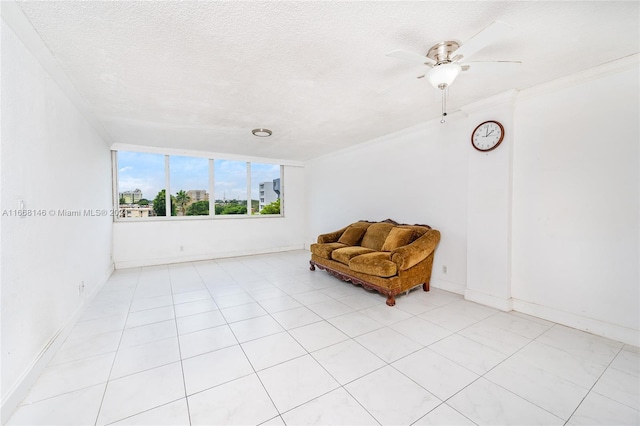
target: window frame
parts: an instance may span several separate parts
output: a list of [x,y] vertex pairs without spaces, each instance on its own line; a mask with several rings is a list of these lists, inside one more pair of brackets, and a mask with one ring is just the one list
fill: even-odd
[[[233,159],[229,160],[226,158],[214,156],[195,155],[187,153],[183,154],[170,154],[153,151],[118,149],[112,149],[111,154],[112,165],[113,213],[113,221],[120,223],[131,223],[165,221],[216,220],[236,219],[241,220],[250,219],[281,218],[285,217],[284,183],[285,165],[277,162],[270,162],[263,160],[253,162],[258,163],[279,164],[280,192],[280,214],[251,214],[252,197],[251,192],[251,167],[252,161]],[[209,164],[208,170],[209,174],[208,184],[209,202],[209,215],[179,216],[157,216],[132,218],[120,217],[118,158],[118,151],[158,154],[164,155],[165,189],[168,194],[165,198],[165,211],[171,213],[170,158],[172,156],[182,156],[207,159]],[[246,162],[246,178],[247,214],[215,214],[215,160],[238,161]]]

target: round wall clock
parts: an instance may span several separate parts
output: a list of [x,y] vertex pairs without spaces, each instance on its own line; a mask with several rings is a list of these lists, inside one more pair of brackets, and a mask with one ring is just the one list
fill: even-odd
[[482,152],[490,151],[498,147],[503,140],[504,136],[504,129],[501,123],[491,120],[490,121],[486,121],[478,125],[473,132],[471,136],[471,142],[474,148]]

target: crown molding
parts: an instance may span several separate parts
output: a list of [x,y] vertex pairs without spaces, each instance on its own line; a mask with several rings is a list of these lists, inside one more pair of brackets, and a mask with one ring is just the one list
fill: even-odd
[[584,70],[580,72],[529,88],[522,90],[518,97],[518,101],[524,100],[567,88],[583,83],[636,68],[640,65],[640,54],[636,53],[613,61]]
[[94,129],[108,146],[113,143],[113,139],[101,123],[94,114],[89,103],[80,93],[76,88],[60,65],[16,2],[12,0],[4,0],[0,2],[0,14],[3,20],[13,31],[26,48],[36,59],[40,63],[44,70],[58,86],[80,113]]

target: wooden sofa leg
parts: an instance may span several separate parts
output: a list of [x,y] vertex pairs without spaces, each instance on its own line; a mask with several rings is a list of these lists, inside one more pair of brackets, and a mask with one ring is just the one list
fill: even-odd
[[428,292],[430,288],[430,285],[427,281],[425,284],[424,282],[422,286],[423,290],[423,291]]
[[315,271],[316,268],[314,263],[312,263],[314,262],[310,260],[309,262],[310,264],[309,270],[310,269],[311,271]]
[[395,304],[395,300],[394,295],[388,295],[386,302],[387,305],[390,306],[394,306]]

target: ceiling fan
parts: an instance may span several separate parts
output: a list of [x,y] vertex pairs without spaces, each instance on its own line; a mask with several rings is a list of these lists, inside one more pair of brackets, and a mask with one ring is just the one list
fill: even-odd
[[466,71],[502,71],[507,67],[520,65],[520,61],[467,62],[467,60],[484,48],[506,37],[513,27],[501,21],[495,21],[462,45],[455,41],[443,41],[432,46],[425,56],[415,53],[398,50],[387,53],[387,56],[408,61],[426,66],[431,69],[426,73],[416,78],[427,78],[431,85],[442,90],[443,108],[443,118],[440,122],[444,122],[446,106],[445,89],[450,86],[460,73]]

